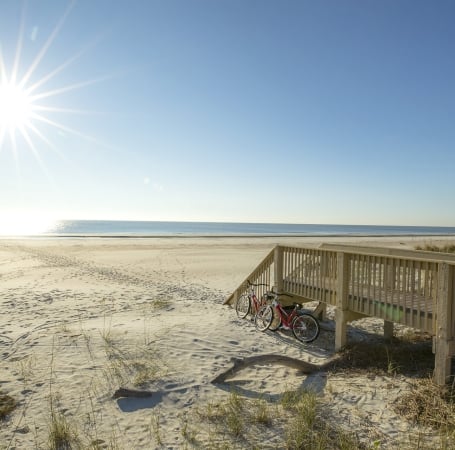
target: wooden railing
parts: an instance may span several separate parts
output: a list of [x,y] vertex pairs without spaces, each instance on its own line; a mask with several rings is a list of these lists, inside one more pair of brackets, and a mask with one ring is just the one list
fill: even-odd
[[[271,289],[274,284],[274,272],[273,270],[275,249],[273,249],[246,278],[240,285],[226,300],[223,304],[234,304],[241,295],[248,292],[248,281],[255,284],[266,285]],[[258,286],[256,293],[258,297],[262,296],[264,292],[268,290],[266,286]]]
[[[436,354],[435,377],[439,384],[445,383],[450,373],[451,356],[455,353],[455,260],[454,256],[425,252],[336,245],[325,245],[320,248],[307,248],[276,246],[247,278],[252,282],[272,284],[276,290],[290,294],[302,301],[315,301],[335,306],[336,332],[336,350],[346,345],[346,323],[365,316],[383,318],[385,334],[393,333],[393,324],[398,323],[431,333],[434,337],[434,350]],[[237,297],[247,290],[246,281],[224,303],[234,304]]]

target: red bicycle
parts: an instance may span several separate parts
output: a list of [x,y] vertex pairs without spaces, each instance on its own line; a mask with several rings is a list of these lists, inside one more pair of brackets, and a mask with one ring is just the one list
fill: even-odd
[[250,313],[255,315],[258,311],[261,306],[265,305],[266,298],[264,294],[259,300],[255,292],[255,287],[264,286],[268,287],[268,284],[254,284],[247,280],[249,288],[249,292],[241,295],[237,300],[235,307],[236,311],[238,317],[243,319]]
[[258,310],[255,316],[255,326],[260,331],[264,331],[271,328],[270,327],[276,315],[279,317],[277,329],[281,324],[281,327],[292,331],[295,338],[304,343],[309,343],[313,341],[319,336],[320,330],[320,326],[318,321],[315,317],[308,313],[302,312],[299,305],[295,304],[293,309],[289,312],[279,303],[278,298],[280,294],[269,291],[268,296],[274,296],[271,304],[263,304]]

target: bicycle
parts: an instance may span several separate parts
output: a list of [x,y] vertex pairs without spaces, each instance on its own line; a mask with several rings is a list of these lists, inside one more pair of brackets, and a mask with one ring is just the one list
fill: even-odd
[[312,342],[319,336],[320,330],[320,326],[318,321],[313,315],[300,311],[300,305],[295,304],[291,312],[287,312],[278,300],[279,295],[287,295],[272,292],[267,294],[274,297],[271,304],[266,304],[260,307],[255,316],[255,326],[260,331],[264,331],[270,328],[276,314],[278,315],[280,323],[277,328],[281,325],[285,329],[292,330],[294,337],[304,343],[308,343]]
[[259,308],[265,304],[265,295],[260,300],[256,295],[254,287],[265,286],[269,286],[266,284],[254,284],[247,280],[249,288],[249,293],[242,294],[237,300],[235,307],[236,311],[238,317],[242,319],[246,317],[249,313],[253,312],[255,314],[258,312]]

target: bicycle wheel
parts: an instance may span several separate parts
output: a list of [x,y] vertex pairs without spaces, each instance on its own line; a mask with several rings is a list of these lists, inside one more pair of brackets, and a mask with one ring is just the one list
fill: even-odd
[[295,337],[300,341],[304,343],[309,343],[315,340],[318,336],[320,332],[320,327],[318,321],[311,315],[306,313],[302,313],[294,318],[291,324],[292,331]]
[[265,305],[261,307],[260,308],[255,316],[255,323],[256,329],[260,331],[264,331],[268,329],[273,319],[273,310],[271,306],[269,305]]
[[273,308],[273,318],[271,323],[268,329],[272,331],[276,331],[281,325],[281,317],[277,311],[276,308]]
[[235,306],[236,312],[238,317],[242,319],[246,317],[249,313],[251,308],[249,296],[245,294],[243,294],[238,298]]

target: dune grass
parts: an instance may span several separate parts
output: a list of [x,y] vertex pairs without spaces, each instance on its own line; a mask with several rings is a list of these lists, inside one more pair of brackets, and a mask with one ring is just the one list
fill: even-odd
[[13,410],[17,407],[17,403],[15,399],[12,397],[2,392],[0,392],[0,421],[2,421],[6,419]]
[[[266,442],[274,448],[292,449],[298,450],[329,449],[362,450],[368,448],[358,440],[354,434],[340,429],[323,418],[322,404],[313,392],[302,390],[284,392],[278,402],[259,398],[254,399],[242,397],[233,389],[224,401],[210,402],[197,410],[197,418],[203,425],[203,430],[210,430],[208,441],[209,448],[261,448]],[[198,447],[198,435],[193,424],[191,438],[191,446]],[[273,444],[269,442],[269,438],[274,435],[276,440]],[[186,424],[185,429],[191,428]]]
[[162,352],[156,343],[139,343],[135,346],[129,346],[125,345],[121,338],[110,332],[108,336],[103,336],[103,344],[106,357],[106,364],[104,370],[105,375],[110,384],[115,385],[131,384],[136,387],[144,387],[149,383],[163,377],[167,371],[167,367],[162,356]]
[[65,415],[59,411],[51,411],[51,418],[48,431],[48,444],[50,450],[75,449],[83,448],[79,435],[78,431],[75,427],[75,423],[67,419]]
[[371,448],[371,446],[361,443],[353,432],[349,432],[340,428],[334,423],[324,419],[322,405],[314,392],[302,390],[298,390],[284,393],[281,400],[281,409],[287,413],[282,415],[287,418],[284,427],[285,448],[290,449],[308,450],[319,449],[330,449],[357,450]]
[[417,334],[415,335],[407,335],[402,338],[394,338],[388,342],[387,341],[375,343],[371,342],[362,342],[350,345],[343,349],[339,358],[334,361],[330,368],[330,372],[353,371],[386,375],[402,375],[413,377],[425,378],[430,376],[434,369],[434,355],[432,352],[431,336],[422,336]]
[[381,434],[372,429],[360,440],[355,430],[340,427],[338,423],[328,416],[322,398],[311,391],[299,390],[289,390],[282,393],[280,400],[246,398],[232,390],[224,400],[208,403],[197,410],[197,423],[185,424],[185,430],[192,430],[185,436],[191,436],[191,447],[197,447],[205,430],[210,430],[208,441],[212,448],[259,448],[273,435],[276,448],[301,450],[324,449],[361,450],[383,448],[394,449],[405,448],[423,450],[433,448],[450,449],[455,437],[455,387],[440,388],[432,382],[431,375],[434,368],[434,356],[431,350],[431,337],[421,333],[407,334],[389,341],[361,343],[347,347],[336,362],[328,369],[329,373],[362,374],[407,378],[411,386],[394,403],[395,412],[408,420],[410,425],[420,425],[426,430],[434,430],[433,438],[425,431],[404,437],[407,446],[402,447],[403,442],[385,441]]
[[424,251],[438,252],[445,253],[455,253],[455,244],[447,244],[443,246],[439,246],[432,244],[426,244],[422,246],[416,246],[415,250]]
[[436,386],[430,378],[415,380],[411,381],[411,389],[400,398],[398,400],[395,406],[395,410],[412,422],[421,425],[445,432],[455,438],[455,386]]

